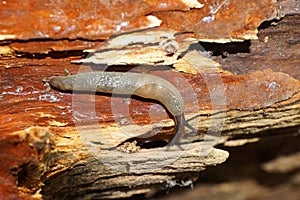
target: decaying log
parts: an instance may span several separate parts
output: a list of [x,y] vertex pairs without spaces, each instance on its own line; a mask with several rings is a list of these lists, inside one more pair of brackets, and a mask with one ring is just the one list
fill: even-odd
[[[111,1],[77,1],[73,5],[64,0],[54,4],[46,0],[38,3],[17,3],[4,0],[0,6],[0,142],[0,156],[3,163],[0,167],[0,199],[92,199],[123,198],[141,194],[150,197],[157,192],[177,186],[190,186],[200,177],[199,173],[212,166],[221,164],[230,156],[228,152],[215,147],[221,144],[229,148],[257,142],[266,137],[298,137],[300,124],[300,77],[299,8],[299,2],[291,0],[274,2],[270,0],[247,1],[141,1],[134,2],[126,0],[107,3]],[[184,99],[186,120],[202,134],[196,134],[187,129],[183,135],[174,135],[174,120],[159,102],[139,98],[100,94],[62,92],[46,84],[51,76],[103,70],[136,71],[162,77],[170,82],[180,91]],[[289,167],[276,167],[276,163],[283,163],[290,159],[295,162],[300,153],[263,164],[263,168],[270,172],[296,170],[300,167],[293,161]]]

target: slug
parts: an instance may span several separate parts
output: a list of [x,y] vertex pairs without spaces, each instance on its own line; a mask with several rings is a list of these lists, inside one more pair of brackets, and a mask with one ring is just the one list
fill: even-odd
[[127,73],[121,72],[89,72],[75,75],[63,76],[55,76],[50,78],[50,84],[59,90],[68,91],[97,92],[115,94],[135,95],[144,98],[157,100],[164,105],[167,110],[171,113],[174,118],[175,124],[175,137],[178,134],[184,133],[184,125],[193,131],[198,132],[185,120],[184,111],[184,103],[181,95],[174,85],[164,79],[153,75],[128,72]]

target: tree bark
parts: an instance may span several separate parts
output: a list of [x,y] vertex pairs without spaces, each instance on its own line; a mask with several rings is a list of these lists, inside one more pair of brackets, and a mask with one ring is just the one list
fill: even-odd
[[[65,4],[47,7],[18,5],[8,2],[0,7],[1,29],[8,30],[0,34],[0,131],[0,156],[3,163],[0,167],[0,198],[23,199],[104,199],[123,198],[139,195],[150,197],[157,192],[178,186],[189,187],[200,177],[200,172],[222,163],[231,155],[220,147],[232,148],[274,137],[279,140],[299,138],[300,116],[299,25],[300,15],[297,1],[254,1],[255,8],[243,2],[235,1],[217,5],[216,1],[209,1],[201,11],[198,4],[170,3],[164,9],[154,3],[150,5],[133,4],[125,0],[118,6],[104,5],[112,10],[97,13],[95,19],[107,18],[107,22],[80,18],[76,9],[71,5]],[[114,95],[62,92],[49,86],[47,82],[51,76],[64,75],[66,70],[71,74],[94,70],[104,69],[103,64],[110,65],[108,70],[128,71],[139,65],[149,65],[148,73],[162,77],[174,84],[185,100],[185,116],[189,123],[202,134],[196,134],[186,128],[184,134],[174,136],[174,122],[172,117],[159,102],[133,97],[129,99]],[[130,5],[139,7],[138,11],[122,19],[113,15],[120,16]],[[57,15],[58,9],[71,8],[69,15]],[[49,24],[32,21],[32,16],[41,16]],[[15,17],[22,7],[24,13],[14,20],[8,17],[9,10]],[[162,21],[151,30],[154,18],[148,18],[150,14]],[[45,13],[53,16],[66,17],[65,25],[60,20],[56,21]],[[111,63],[100,60],[101,55],[105,58],[119,57]],[[205,49],[203,54],[195,55],[194,46]],[[93,13],[94,7],[89,3],[84,14]],[[271,162],[265,165],[266,170],[275,170]],[[74,19],[76,24],[74,30],[69,29]],[[78,1],[78,6],[86,5],[86,1]],[[103,31],[97,32],[95,25],[101,26]],[[295,164],[288,169],[299,169],[299,165]],[[236,9],[243,12],[236,17]],[[150,32],[154,37],[147,41]],[[181,23],[182,15],[187,23]],[[203,26],[192,20],[200,20]],[[117,24],[125,25],[117,30]],[[132,41],[122,46],[121,42]],[[290,156],[294,161],[299,156]],[[202,22],[209,19],[212,23]],[[281,18],[275,19],[277,13]]]

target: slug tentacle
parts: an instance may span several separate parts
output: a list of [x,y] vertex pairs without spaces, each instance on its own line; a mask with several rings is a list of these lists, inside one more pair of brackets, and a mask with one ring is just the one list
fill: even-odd
[[55,76],[50,78],[50,84],[55,87],[61,90],[92,92],[98,92],[114,94],[121,94],[136,95],[144,98],[153,99],[161,102],[174,117],[175,123],[175,133],[184,133],[184,128],[185,126],[195,132],[198,132],[185,120],[184,113],[184,102],[179,92],[174,85],[164,79],[153,75],[147,74],[115,72],[91,72],[87,73],[83,73],[75,75],[65,76]]

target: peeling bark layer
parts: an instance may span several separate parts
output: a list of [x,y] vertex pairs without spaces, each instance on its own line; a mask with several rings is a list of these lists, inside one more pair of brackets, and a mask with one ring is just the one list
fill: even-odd
[[[166,27],[173,30],[181,32],[193,32],[199,37],[205,39],[248,39],[256,37],[256,28],[262,21],[276,17],[277,11],[277,5],[270,0],[255,1],[251,3],[237,0],[231,1],[218,1],[214,0],[206,1],[199,1],[199,3],[187,4],[194,1],[183,1],[179,0],[173,1],[134,1],[126,0],[110,2],[104,1],[97,1],[91,2],[84,0],[77,1],[73,5],[66,1],[53,2],[48,0],[38,2],[30,1],[22,3],[17,3],[10,1],[5,1],[0,6],[0,18],[2,19],[0,25],[0,40],[7,40],[14,39],[18,40],[37,39],[46,39],[44,38],[57,39],[65,38],[74,39],[78,38],[93,39],[105,39],[110,36],[124,32],[159,26]],[[233,18],[235,23],[231,22]]]
[[[64,1],[54,4],[50,1],[19,3],[4,0],[0,6],[0,140],[1,159],[3,163],[0,167],[0,198],[7,197],[18,199],[61,199],[124,198],[140,194],[150,196],[158,191],[171,189],[176,186],[189,186],[199,178],[199,172],[222,163],[228,158],[230,150],[249,143],[260,144],[271,138],[288,138],[292,140],[298,137],[300,122],[299,27],[299,2],[290,0],[274,2],[269,0],[257,1],[140,1],[134,2],[125,0],[112,3],[105,1],[77,1],[73,4]],[[119,96],[63,93],[49,88],[45,82],[52,76],[89,71],[107,69],[97,61],[103,52],[113,57],[128,49],[124,63],[112,63],[108,70],[128,71],[140,64],[148,64],[146,72],[162,77],[175,85],[185,99],[185,114],[190,123],[202,133],[197,135],[185,129],[185,134],[174,137],[174,121],[159,102],[136,98],[128,99]],[[279,158],[265,163],[262,167],[267,173],[296,171],[300,168],[296,161],[299,156],[297,152],[285,158]],[[152,32],[166,32],[170,33],[170,38],[164,37],[143,42],[143,35]],[[122,36],[124,41],[130,37],[132,41],[123,46],[108,46]],[[254,187],[252,182],[245,182],[246,187]],[[291,164],[285,167],[276,165],[286,162]],[[202,51],[201,58],[192,53]],[[134,33],[140,37],[132,39]],[[283,18],[273,20],[277,15]],[[176,145],[166,145],[171,141]],[[89,62],[85,59],[89,53]],[[75,64],[80,59],[81,65]],[[217,149],[221,147],[228,151]]]

